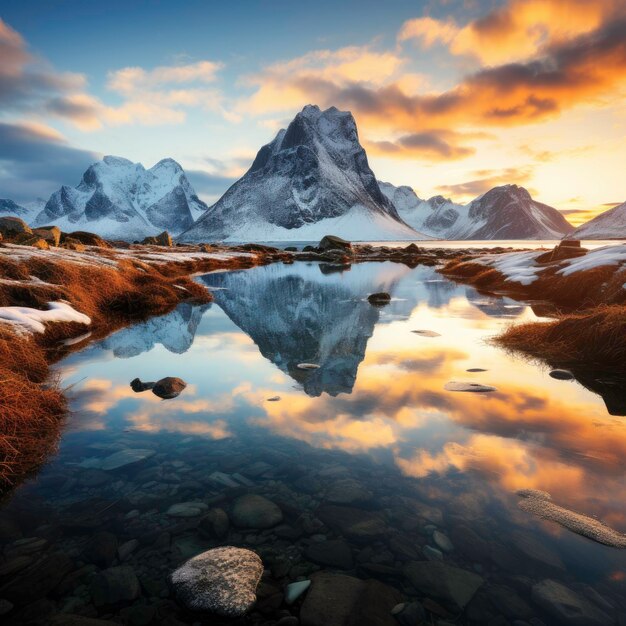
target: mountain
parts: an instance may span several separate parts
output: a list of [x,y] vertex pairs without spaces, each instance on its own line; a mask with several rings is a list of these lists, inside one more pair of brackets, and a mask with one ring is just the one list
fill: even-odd
[[494,188],[465,205],[457,204],[441,196],[435,196],[426,201],[420,199],[410,187],[395,187],[388,183],[383,183],[380,188],[395,205],[402,219],[414,228],[427,234],[447,239],[477,240],[520,239],[559,239],[575,230],[557,209],[533,200],[528,191],[516,185],[505,185]]
[[119,157],[105,156],[103,160],[92,165],[85,172],[80,183],[76,188],[64,186],[52,194],[45,207],[35,218],[34,225],[56,224],[63,230],[87,230],[106,237],[129,240],[138,239],[166,230],[175,235],[189,227],[208,207],[197,196],[180,165],[172,159],[163,159],[147,171],[141,164]]
[[[323,274],[323,266],[315,264],[284,265],[273,264],[241,271],[212,273],[197,278],[212,290],[214,300],[232,321],[254,341],[262,355],[300,384],[309,396],[319,396],[324,392],[334,396],[352,391],[360,364],[364,357],[367,344],[376,324],[384,319],[391,321],[404,312],[405,320],[416,304],[405,300],[392,301],[392,305],[398,305],[396,316],[387,306],[383,311],[367,302],[367,294],[385,290],[393,294],[403,278],[411,276],[411,270],[406,266],[390,263],[376,264],[361,263],[342,273]],[[304,361],[319,364],[319,369],[301,370],[296,366]]]
[[571,238],[582,239],[599,239],[626,238],[626,202],[625,202],[600,214],[591,220],[580,226],[571,233]]
[[181,235],[181,241],[257,241],[318,240],[326,234],[334,234],[350,240],[411,240],[426,238],[403,222],[393,205],[382,192],[368,162],[366,154],[359,141],[355,120],[350,112],[342,112],[333,107],[322,112],[317,106],[307,105],[285,129],[280,130],[274,140],[260,149],[250,169],[190,228]]
[[31,211],[27,208],[14,202],[13,200],[0,198],[0,216],[10,215],[11,216],[16,216],[28,221],[32,215]]

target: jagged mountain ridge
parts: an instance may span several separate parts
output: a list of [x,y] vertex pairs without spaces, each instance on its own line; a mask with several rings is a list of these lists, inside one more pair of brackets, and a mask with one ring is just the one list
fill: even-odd
[[512,184],[495,187],[466,205],[458,204],[441,196],[435,196],[426,201],[419,198],[409,186],[396,187],[388,183],[381,183],[381,189],[395,205],[401,217],[414,228],[430,235],[448,239],[475,240],[538,239],[558,239],[571,233],[574,228],[559,211],[548,205],[535,201],[525,188]]
[[410,240],[424,238],[402,221],[393,205],[382,192],[368,162],[365,151],[359,142],[356,124],[351,114],[332,107],[324,111],[313,105],[307,105],[285,129],[280,130],[274,140],[260,149],[249,170],[189,229],[180,236],[182,241],[227,240],[233,241],[256,240],[306,240],[317,239],[326,234],[335,234],[352,240],[377,239],[399,239]]
[[579,239],[601,239],[626,238],[626,201],[602,213],[579,227],[571,233],[571,237]]
[[77,187],[63,186],[53,193],[43,209],[34,220],[33,225],[56,224],[63,230],[87,230],[107,237],[129,240],[138,239],[166,230],[175,235],[186,229],[207,209],[207,205],[198,198],[180,165],[172,159],[163,159],[149,169],[121,157],[105,156],[103,160],[89,166]]

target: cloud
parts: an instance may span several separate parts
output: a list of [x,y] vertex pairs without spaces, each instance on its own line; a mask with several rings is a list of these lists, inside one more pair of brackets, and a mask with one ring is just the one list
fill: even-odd
[[187,177],[198,195],[214,198],[223,194],[237,179],[237,177],[231,177],[199,170],[186,170]]
[[57,131],[44,125],[32,123],[10,123],[0,122],[0,196],[10,197],[18,201],[28,201],[36,197],[47,197],[60,186],[74,180],[92,163],[101,157],[98,153],[71,147]]
[[515,183],[521,185],[528,183],[532,179],[533,173],[532,168],[507,168],[499,171],[491,170],[478,170],[474,172],[476,178],[465,182],[438,186],[437,188],[441,193],[450,194],[457,197],[475,197],[482,194],[499,185]]
[[546,46],[589,33],[596,29],[610,16],[614,14],[619,4],[617,0],[596,0],[592,2],[585,0],[511,0],[463,26],[458,26],[452,19],[440,20],[429,17],[415,18],[404,23],[398,35],[398,41],[416,40],[423,48],[429,48],[436,44],[441,44],[447,47],[452,54],[473,56],[487,64],[497,64],[526,58],[536,55]]
[[466,134],[444,129],[434,129],[432,130],[404,135],[393,141],[366,141],[365,146],[369,153],[398,158],[420,158],[430,161],[444,161],[464,159],[475,154],[475,147],[459,145],[460,142],[471,138],[486,138],[491,136],[484,134]]

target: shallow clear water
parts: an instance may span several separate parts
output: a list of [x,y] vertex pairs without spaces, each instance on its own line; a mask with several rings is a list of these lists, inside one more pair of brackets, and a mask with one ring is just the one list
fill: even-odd
[[[441,555],[444,561],[483,575],[486,581],[459,621],[481,623],[504,613],[510,619],[530,617],[483,596],[503,587],[522,598],[534,615],[552,624],[544,606],[533,603],[531,587],[547,577],[565,582],[580,597],[591,598],[588,583],[610,604],[620,607],[626,573],[626,553],[594,542],[519,510],[515,490],[529,488],[547,491],[558,504],[601,519],[624,533],[626,426],[623,417],[609,415],[602,399],[575,382],[551,379],[547,369],[512,356],[485,341],[511,323],[536,319],[531,306],[505,298],[489,297],[445,279],[431,268],[366,262],[341,273],[326,265],[295,263],[199,277],[214,291],[215,303],[205,306],[180,305],[173,313],[123,330],[67,359],[56,367],[71,390],[73,412],[55,457],[5,504],[1,519],[27,537],[40,536],[80,566],[96,532],[110,531],[120,544],[135,538],[140,544],[127,559],[142,583],[140,605],[168,603],[167,575],[181,560],[218,543],[198,530],[198,517],[180,518],[166,514],[172,504],[196,500],[228,510],[234,498],[247,490],[264,495],[282,507],[285,521],[277,530],[243,530],[232,527],[223,543],[252,547],[262,555],[277,588],[322,567],[306,556],[307,547],[326,538],[344,538],[354,559],[346,571],[362,578],[376,578],[401,591],[407,599],[425,597],[402,575],[405,562],[439,557],[433,535],[435,526],[450,539],[454,549]],[[117,616],[120,606],[93,609],[88,572],[60,592],[51,590],[46,610]],[[129,386],[130,379],[155,380],[165,376],[181,376],[189,385],[177,399],[162,402],[150,392],[135,394]],[[344,517],[379,516],[385,531],[366,538],[332,521],[336,504],[345,507]],[[97,469],[103,458],[126,448],[148,450],[153,456],[112,471]],[[447,392],[443,385],[452,380],[484,383],[498,388],[492,393]],[[392,302],[384,308],[372,307],[365,298],[377,290],[392,293]],[[37,590],[16,603],[28,605],[39,599]],[[301,362],[319,363],[319,370],[298,370]],[[439,336],[421,336],[412,330],[434,330]],[[282,605],[274,610],[299,611]]]

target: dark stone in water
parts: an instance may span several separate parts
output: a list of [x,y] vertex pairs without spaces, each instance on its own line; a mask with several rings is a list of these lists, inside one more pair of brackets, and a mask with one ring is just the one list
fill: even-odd
[[398,591],[376,580],[363,580],[338,573],[318,572],[311,577],[312,582],[300,611],[300,621],[302,626],[342,626],[357,625],[398,626],[396,622],[390,611],[402,600]]
[[117,554],[118,541],[116,536],[112,533],[107,531],[102,531],[94,534],[83,552],[83,559],[104,568],[109,567],[113,562]]
[[97,574],[92,580],[90,587],[92,598],[96,607],[103,607],[116,606],[134,600],[140,596],[140,584],[132,567],[126,565],[122,565],[106,569]]
[[153,382],[143,382],[138,378],[136,378],[131,381],[130,385],[133,391],[137,393],[140,393],[145,391],[150,390],[154,387],[155,383]]
[[347,538],[357,542],[367,542],[381,537],[385,535],[387,530],[383,517],[380,513],[349,507],[324,504],[317,509],[316,515],[325,525],[347,537]]
[[186,388],[187,384],[182,379],[175,377],[166,377],[156,382],[153,387],[152,390],[154,394],[163,399],[172,399],[176,397]]
[[383,306],[389,304],[391,300],[390,294],[385,292],[378,292],[369,295],[368,298],[369,303],[375,306]]
[[311,543],[305,552],[305,557],[309,560],[315,563],[339,569],[352,569],[354,563],[350,547],[344,540],[332,540],[328,541]]
[[339,237],[331,235],[326,235],[328,236],[323,237],[318,246],[318,251],[339,250],[349,252],[352,250],[352,246],[350,242]]
[[574,375],[569,370],[561,369],[555,369],[551,371],[550,370],[549,375],[553,378],[559,380],[574,380]]

